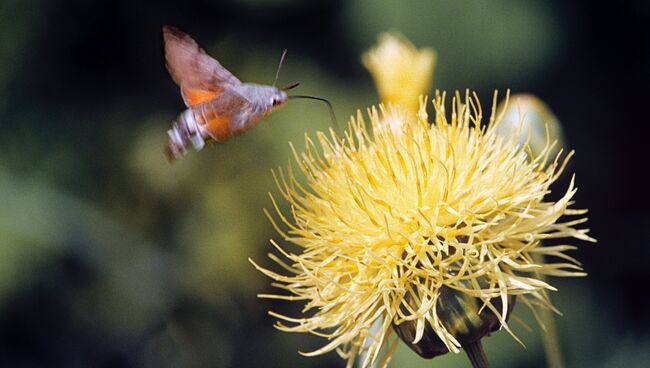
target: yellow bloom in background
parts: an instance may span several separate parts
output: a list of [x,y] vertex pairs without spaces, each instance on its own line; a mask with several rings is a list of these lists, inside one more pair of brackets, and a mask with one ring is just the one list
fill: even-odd
[[[568,209],[576,189],[572,180],[563,197],[556,202],[544,200],[550,186],[559,176],[570,157],[549,156],[549,144],[537,155],[496,133],[501,119],[493,113],[487,125],[481,126],[482,114],[477,97],[455,95],[450,114],[443,93],[434,99],[435,119],[429,123],[422,98],[417,114],[404,114],[402,109],[382,106],[369,110],[370,126],[366,125],[360,112],[350,123],[344,137],[318,132],[315,141],[308,137],[305,153],[295,152],[295,164],[275,174],[282,198],[290,204],[290,212],[284,215],[273,200],[278,216],[288,229],[275,225],[285,241],[296,246],[284,247],[272,241],[281,256],[270,256],[285,272],[279,273],[254,265],[277,282],[273,285],[285,291],[277,295],[260,296],[303,302],[305,316],[291,317],[272,312],[281,321],[276,326],[283,331],[312,333],[326,338],[329,342],[319,350],[305,354],[312,356],[335,350],[352,366],[359,355],[364,357],[363,366],[369,366],[380,358],[387,363],[399,339],[391,334],[394,330],[420,355],[430,357],[448,350],[456,352],[464,345],[465,332],[480,324],[481,315],[491,314],[496,322],[487,326],[487,332],[503,327],[508,329],[507,319],[515,299],[532,308],[552,308],[545,293],[555,288],[541,280],[541,275],[562,276],[584,276],[577,261],[565,254],[573,245],[541,246],[542,239],[570,237],[591,241],[586,229],[576,229],[586,218],[559,221],[563,215],[583,215],[585,211]],[[451,294],[465,297],[478,308],[463,321],[452,318],[440,302]],[[417,351],[424,340],[443,344],[442,352]],[[401,131],[384,128],[384,121],[404,120]],[[537,263],[535,253],[550,256],[559,262]],[[295,175],[299,170],[306,178],[306,184]],[[370,327],[379,319],[382,323],[378,329]]]
[[436,59],[436,54],[432,48],[424,48],[419,50],[402,35],[395,33],[385,33],[379,36],[377,46],[363,55],[362,62],[374,78],[382,103],[400,105],[413,113],[418,112],[419,96],[427,93],[431,85],[431,81]]

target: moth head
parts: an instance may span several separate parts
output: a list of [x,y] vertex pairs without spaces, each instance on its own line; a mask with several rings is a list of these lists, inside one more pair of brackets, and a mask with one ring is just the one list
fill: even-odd
[[270,111],[272,111],[284,105],[288,100],[288,96],[286,92],[282,90],[276,89],[274,87],[274,89],[270,95],[269,98],[268,102]]

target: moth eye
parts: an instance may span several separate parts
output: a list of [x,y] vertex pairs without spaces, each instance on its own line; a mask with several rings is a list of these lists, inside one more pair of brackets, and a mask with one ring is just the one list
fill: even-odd
[[274,99],[271,100],[272,106],[273,106],[277,105],[279,102],[278,100]]

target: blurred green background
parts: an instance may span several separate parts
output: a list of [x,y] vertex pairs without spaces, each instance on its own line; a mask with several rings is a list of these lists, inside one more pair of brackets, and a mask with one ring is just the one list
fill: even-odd
[[[312,101],[294,101],[243,136],[186,157],[172,166],[166,162],[162,149],[171,120],[184,108],[178,90],[164,68],[160,28],[169,23],[186,31],[243,81],[271,84],[281,49],[290,49],[280,85],[301,82],[298,93],[330,98],[341,123],[357,110],[378,102],[372,81],[360,63],[360,54],[375,42],[378,32],[398,29],[418,46],[434,46],[439,53],[433,88],[477,90],[487,109],[494,89],[540,95],[562,121],[569,146],[578,151],[569,170],[577,171],[577,206],[590,208],[590,227],[598,245],[582,244],[576,255],[590,274],[587,278],[551,281],[560,289],[553,297],[564,316],[557,320],[568,367],[646,367],[650,358],[649,243],[636,232],[650,225],[647,164],[646,117],[648,64],[650,7],[642,1],[606,6],[590,1],[352,1],[244,0],[160,1],[0,0],[0,366],[18,367],[341,367],[345,363],[333,354],[311,359],[296,354],[322,345],[320,338],[276,332],[266,311],[298,312],[297,306],[258,299],[255,294],[271,290],[269,281],[246,261],[249,256],[269,267],[266,255],[275,232],[261,211],[270,205],[267,193],[275,189],[269,169],[287,163],[290,140],[301,146],[303,133],[329,128],[327,108]],[[529,332],[513,324],[528,348],[524,349],[502,331],[484,342],[495,367],[545,367],[538,331]],[[400,346],[393,367],[467,367],[465,356],[449,354],[427,362]],[[514,311],[525,321],[532,320],[521,305]],[[567,188],[567,176],[555,188]]]

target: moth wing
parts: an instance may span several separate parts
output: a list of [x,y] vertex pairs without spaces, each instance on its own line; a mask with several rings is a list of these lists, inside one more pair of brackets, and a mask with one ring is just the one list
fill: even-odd
[[250,122],[241,120],[246,118],[246,116],[250,116],[249,112],[253,110],[251,102],[235,91],[226,91],[206,105],[204,110],[205,128],[211,138],[217,141],[222,141],[242,132],[251,126]]
[[181,88],[181,94],[186,106],[191,107],[214,99],[219,95],[217,92],[204,90],[190,87],[183,85]]
[[172,26],[163,26],[163,35],[166,66],[172,78],[181,89],[186,105],[191,106],[213,99],[220,94],[242,83],[215,59],[210,56],[187,34]]

